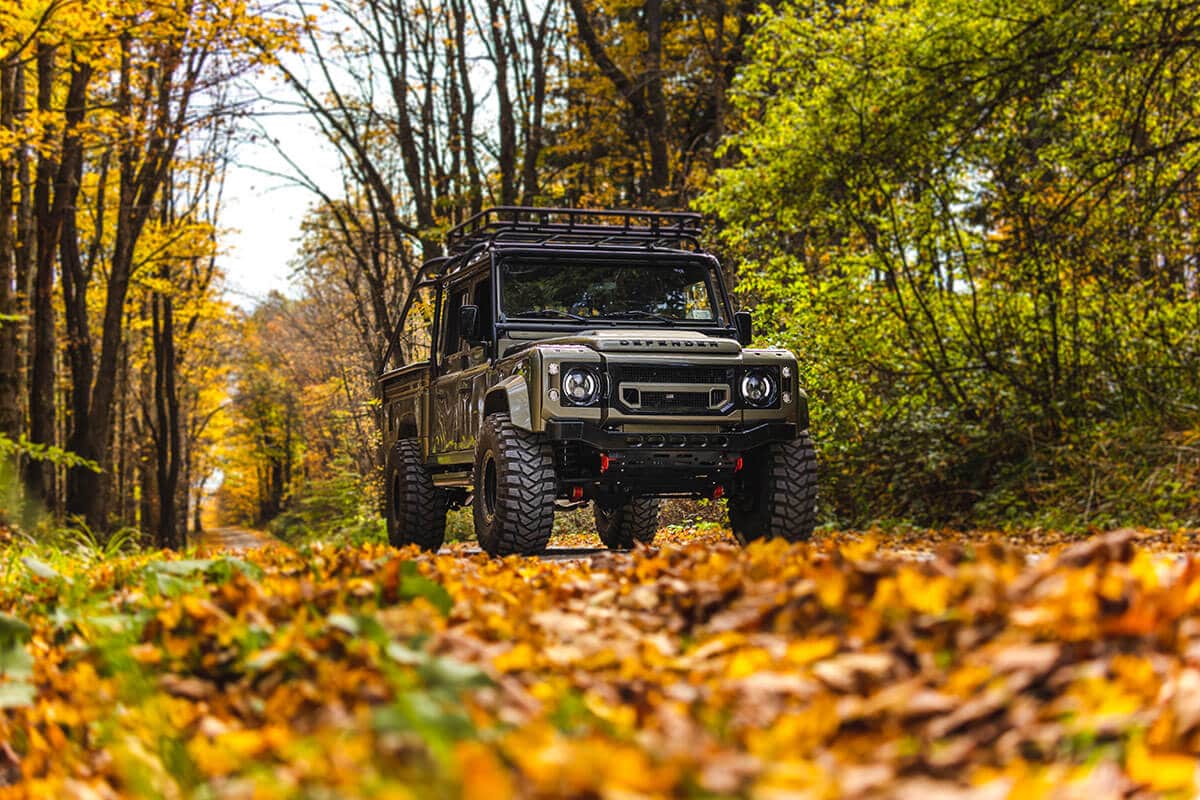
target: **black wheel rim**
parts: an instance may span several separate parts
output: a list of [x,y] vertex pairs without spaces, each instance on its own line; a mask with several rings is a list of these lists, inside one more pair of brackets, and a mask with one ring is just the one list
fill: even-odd
[[498,490],[498,478],[495,460],[490,452],[485,455],[482,492],[483,496],[485,514],[489,520],[495,518]]

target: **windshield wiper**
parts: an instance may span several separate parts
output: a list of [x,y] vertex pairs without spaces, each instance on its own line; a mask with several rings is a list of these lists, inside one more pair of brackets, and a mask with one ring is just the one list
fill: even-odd
[[676,324],[678,320],[657,313],[634,309],[632,310],[618,311],[605,314],[600,318],[607,319],[650,319],[663,322],[670,324]]
[[568,319],[587,322],[587,318],[579,315],[551,308],[544,308],[520,313],[509,319],[519,319],[528,318],[532,319],[543,318],[557,318]]

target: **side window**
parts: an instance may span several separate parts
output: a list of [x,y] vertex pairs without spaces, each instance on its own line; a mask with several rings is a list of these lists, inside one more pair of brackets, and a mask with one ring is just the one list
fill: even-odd
[[485,332],[489,332],[492,321],[492,284],[490,276],[486,276],[475,284],[472,296],[472,304],[478,307],[480,323]]
[[443,358],[460,352],[462,344],[460,339],[459,322],[459,310],[466,301],[467,287],[463,285],[449,287],[444,312],[443,336],[441,348]]
[[414,364],[430,360],[431,356],[433,326],[436,298],[436,286],[427,285],[416,288],[416,296],[402,324],[397,344],[402,365]]

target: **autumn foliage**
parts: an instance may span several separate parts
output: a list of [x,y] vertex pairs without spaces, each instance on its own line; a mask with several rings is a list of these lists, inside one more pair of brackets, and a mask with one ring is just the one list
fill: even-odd
[[294,551],[276,546],[246,554],[189,560],[148,554],[75,567],[10,556],[3,591],[0,750],[0,796],[422,797],[847,796],[1114,796],[1194,793],[1200,730],[1200,562],[1179,553],[1191,540],[1122,532],[1036,554],[985,537],[912,557],[869,537],[829,535],[813,545],[758,544],[741,551],[718,534],[683,536],[659,549],[561,562],[364,548]]

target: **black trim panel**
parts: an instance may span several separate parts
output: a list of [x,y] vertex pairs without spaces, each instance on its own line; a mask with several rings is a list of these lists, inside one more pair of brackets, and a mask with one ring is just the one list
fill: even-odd
[[606,430],[592,422],[553,420],[546,424],[546,437],[553,441],[579,441],[605,451],[731,451],[740,452],[773,442],[794,440],[799,432],[795,424],[788,422],[770,422],[735,431],[697,433],[671,432],[668,427],[663,433],[630,433]]

